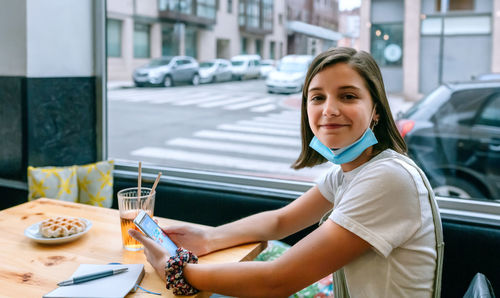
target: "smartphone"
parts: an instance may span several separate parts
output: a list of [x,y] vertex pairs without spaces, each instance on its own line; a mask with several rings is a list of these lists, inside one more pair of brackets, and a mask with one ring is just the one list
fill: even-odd
[[152,239],[163,247],[168,251],[171,256],[175,256],[176,254],[177,246],[173,242],[163,231],[153,219],[144,211],[140,211],[134,220],[134,224],[146,235]]

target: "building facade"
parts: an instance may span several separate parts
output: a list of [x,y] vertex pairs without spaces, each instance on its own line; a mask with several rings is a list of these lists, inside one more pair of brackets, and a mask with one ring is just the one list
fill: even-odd
[[339,13],[339,9],[338,0],[286,0],[287,17],[288,47],[287,52],[290,54],[302,54],[315,55],[331,47],[336,46],[338,41],[342,39],[342,34],[338,33]]
[[361,7],[360,48],[371,52],[381,68],[388,92],[401,93],[409,100],[416,100],[444,82],[470,80],[473,76],[483,73],[500,72],[500,11],[500,0],[404,0],[364,0]]
[[286,54],[286,31],[285,0],[274,1],[270,0],[140,0],[131,1],[107,0],[107,42],[108,64],[108,80],[130,80],[133,69],[148,62],[152,58],[173,55],[189,55],[200,61],[218,58],[230,58],[239,54],[259,54],[264,59],[278,59]]

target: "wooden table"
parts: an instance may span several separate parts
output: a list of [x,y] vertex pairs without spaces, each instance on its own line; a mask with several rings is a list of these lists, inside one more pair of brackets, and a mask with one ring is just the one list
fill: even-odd
[[[67,279],[77,268],[81,263],[96,264],[106,264],[112,262],[117,262],[126,264],[135,263],[145,263],[145,274],[141,286],[149,290],[162,293],[162,297],[174,297],[171,291],[166,290],[164,283],[146,260],[143,251],[131,252],[123,250],[120,229],[120,223],[118,210],[42,198],[7,209],[0,211],[0,229],[2,238],[0,248],[0,296],[15,297],[40,297],[57,287],[57,282]],[[24,235],[24,230],[29,226],[40,221],[58,215],[77,217],[82,217],[92,221],[93,225],[87,234],[72,242],[54,245],[45,245],[36,243]],[[210,263],[233,262],[250,260],[257,256],[265,247],[266,243],[253,243],[239,246],[215,252],[200,258],[200,263]],[[161,226],[182,223],[177,221],[161,218],[157,218]],[[143,293],[131,293],[126,297],[146,297],[150,298],[155,296],[139,291]],[[211,293],[201,292],[194,297],[208,297]]]

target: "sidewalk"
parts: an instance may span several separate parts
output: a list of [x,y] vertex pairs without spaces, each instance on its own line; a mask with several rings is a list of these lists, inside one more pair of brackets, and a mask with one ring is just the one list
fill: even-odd
[[108,81],[107,84],[107,89],[110,90],[114,90],[126,88],[130,88],[135,87],[133,81]]

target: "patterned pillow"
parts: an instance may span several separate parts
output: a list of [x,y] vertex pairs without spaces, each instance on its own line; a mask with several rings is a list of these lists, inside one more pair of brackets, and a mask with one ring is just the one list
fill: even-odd
[[76,167],[79,192],[79,202],[102,207],[112,207],[113,183],[113,174],[114,162],[113,160],[109,160]]
[[65,201],[76,202],[78,201],[78,190],[77,185],[76,170],[75,166],[63,167],[36,167],[28,166],[28,185],[29,191],[28,200],[30,201],[42,197],[52,198]]

